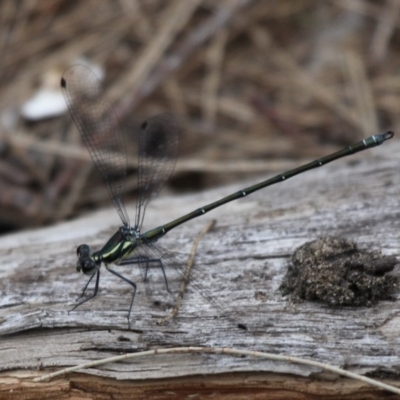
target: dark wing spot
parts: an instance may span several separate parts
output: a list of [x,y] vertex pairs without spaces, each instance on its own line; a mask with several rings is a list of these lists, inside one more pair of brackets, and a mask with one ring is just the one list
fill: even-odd
[[146,129],[148,125],[147,122],[148,121],[144,121],[141,126],[141,129]]
[[64,78],[62,76],[61,81],[61,87],[66,88],[66,82]]

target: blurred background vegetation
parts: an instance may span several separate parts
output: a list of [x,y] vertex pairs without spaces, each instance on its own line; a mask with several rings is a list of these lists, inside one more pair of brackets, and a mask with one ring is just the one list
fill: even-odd
[[110,203],[108,195],[72,122],[59,89],[60,78],[64,70],[74,63],[86,63],[104,77],[104,86],[126,134],[130,153],[127,201],[134,200],[136,191],[137,127],[146,117],[165,111],[174,112],[182,126],[179,158],[175,172],[166,189],[175,193],[203,190],[210,187],[278,173],[329,153],[363,138],[387,129],[398,131],[400,120],[400,39],[399,0],[220,0],[90,0],[80,1],[58,0],[1,0],[0,9],[0,232],[52,223]]

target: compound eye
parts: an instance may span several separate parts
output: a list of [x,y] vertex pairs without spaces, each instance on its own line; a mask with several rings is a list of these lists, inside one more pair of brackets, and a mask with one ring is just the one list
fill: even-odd
[[78,246],[77,250],[77,254],[79,258],[81,258],[90,257],[91,253],[91,249],[88,245],[84,244],[83,244],[79,246]]
[[87,275],[91,275],[95,273],[97,269],[97,266],[95,262],[92,258],[88,257],[83,259],[81,258],[78,260],[76,268],[78,272],[81,272]]

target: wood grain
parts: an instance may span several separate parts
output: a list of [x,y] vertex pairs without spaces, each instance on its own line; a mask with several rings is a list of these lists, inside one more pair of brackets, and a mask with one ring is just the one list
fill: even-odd
[[[112,364],[87,371],[92,377],[78,374],[46,384],[26,383],[32,378],[52,370],[118,354],[158,347],[185,346],[225,346],[285,354],[313,359],[343,367],[354,372],[374,373],[386,378],[397,377],[400,370],[400,320],[398,302],[382,302],[373,307],[333,307],[311,302],[292,304],[278,290],[291,256],[297,247],[322,235],[341,235],[356,241],[361,249],[380,249],[384,255],[399,255],[400,223],[399,213],[400,191],[399,165],[400,143],[392,141],[376,149],[331,164],[227,205],[172,231],[159,243],[171,251],[189,252],[191,242],[207,221],[217,218],[217,226],[205,236],[200,244],[193,279],[189,285],[178,317],[165,326],[158,326],[156,321],[167,313],[171,299],[165,293],[165,284],[161,281],[152,283],[153,295],[147,294],[145,285],[139,284],[130,332],[125,318],[130,300],[130,288],[103,270],[98,297],[73,312],[68,313],[87,280],[75,272],[75,247],[84,242],[100,248],[118,226],[118,216],[112,208],[56,226],[2,237],[0,244],[0,308],[1,400],[13,386],[16,399],[21,387],[29,387],[30,393],[46,388],[72,391],[68,383],[84,379],[94,385],[106,382],[93,376],[106,378],[122,388],[115,380],[127,380],[126,386],[136,385],[132,380],[143,380],[142,385],[159,385],[167,377],[172,386],[182,387],[178,378],[197,377],[201,391],[201,382],[220,382],[217,374],[234,374],[225,390],[246,386],[250,376],[260,379],[260,371],[283,390],[300,393],[300,386],[287,387],[288,382],[313,382],[323,390],[329,386],[320,371],[300,366],[255,359],[210,355],[185,355],[161,356]],[[154,227],[257,181],[252,181],[199,194],[176,197],[161,197],[148,207],[145,228]],[[339,378],[342,398],[354,392],[354,383]],[[357,383],[356,387],[369,392],[378,398],[382,393]],[[124,266],[124,273],[133,279],[140,273]],[[281,374],[291,374],[291,378],[283,379]],[[174,273],[166,271],[174,282]],[[246,326],[247,330],[238,328],[238,324]]]

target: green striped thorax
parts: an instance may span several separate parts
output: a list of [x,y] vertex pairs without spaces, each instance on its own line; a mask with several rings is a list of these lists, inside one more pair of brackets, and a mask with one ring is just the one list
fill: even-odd
[[108,241],[101,250],[92,253],[91,247],[86,244],[78,245],[77,252],[78,258],[76,270],[87,275],[93,275],[100,268],[102,263],[107,264],[116,264],[129,255],[140,245],[143,240],[138,229],[136,227],[130,228],[127,226],[121,226]]

